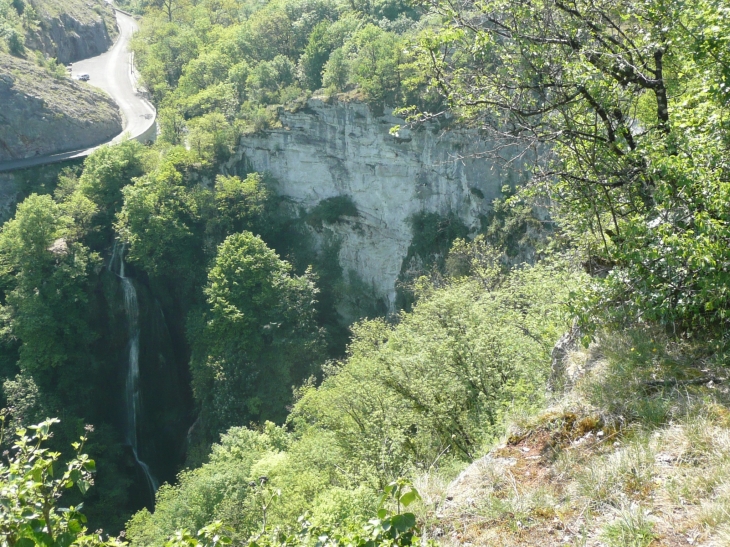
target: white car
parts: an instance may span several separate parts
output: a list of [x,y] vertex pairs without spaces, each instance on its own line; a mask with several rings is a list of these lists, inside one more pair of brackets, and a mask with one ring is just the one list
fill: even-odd
[[85,73],[81,73],[83,74],[78,74],[76,77],[77,80],[82,81],[89,81],[90,79],[90,78],[89,74]]

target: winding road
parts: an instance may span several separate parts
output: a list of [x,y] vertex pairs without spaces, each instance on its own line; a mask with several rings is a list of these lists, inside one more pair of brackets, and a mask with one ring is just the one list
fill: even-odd
[[119,142],[128,139],[136,139],[141,141],[154,140],[156,113],[154,108],[137,88],[133,69],[132,56],[128,49],[129,41],[138,28],[137,22],[130,15],[115,9],[116,18],[119,29],[119,36],[112,48],[104,54],[74,63],[72,73],[74,78],[83,73],[89,74],[90,78],[88,83],[105,91],[113,98],[119,107],[123,118],[123,131],[110,141],[88,149],[66,152],[52,155],[0,163],[0,172],[10,171],[59,162],[71,159],[85,157],[104,144]]

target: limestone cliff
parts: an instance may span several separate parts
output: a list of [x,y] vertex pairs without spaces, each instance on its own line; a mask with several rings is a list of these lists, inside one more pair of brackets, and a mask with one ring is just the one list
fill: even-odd
[[504,184],[518,183],[524,177],[517,166],[508,171],[478,155],[491,147],[474,131],[444,132],[435,127],[422,127],[416,131],[402,130],[395,136],[390,134],[391,127],[405,122],[387,113],[378,116],[365,104],[353,102],[332,102],[312,98],[306,107],[295,112],[282,112],[280,117],[283,127],[243,138],[235,161],[246,160],[254,170],[268,172],[276,179],[277,193],[289,198],[299,208],[310,210],[325,199],[340,196],[348,196],[357,207],[357,214],[328,229],[340,242],[339,259],[344,273],[355,272],[392,311],[395,302],[396,283],[413,237],[411,220],[417,213],[430,212],[445,216],[453,214],[475,232]]
[[26,34],[26,46],[31,49],[41,51],[49,57],[54,58],[63,64],[98,55],[106,51],[112,45],[117,33],[116,20],[111,6],[104,0],[29,0],[37,18],[37,26]]
[[55,78],[33,63],[0,52],[0,155],[0,162],[87,148],[109,140],[122,131],[122,121],[118,108],[111,98],[91,86],[63,77]]

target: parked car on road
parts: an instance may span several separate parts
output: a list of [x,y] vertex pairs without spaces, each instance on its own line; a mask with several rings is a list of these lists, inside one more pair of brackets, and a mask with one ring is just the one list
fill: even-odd
[[82,74],[78,74],[76,77],[77,80],[84,81],[89,81],[90,79],[90,78],[89,74],[83,73]]

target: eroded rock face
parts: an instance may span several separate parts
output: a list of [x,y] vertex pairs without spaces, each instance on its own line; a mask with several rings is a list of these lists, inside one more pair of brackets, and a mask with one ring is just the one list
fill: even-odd
[[59,4],[59,0],[33,0],[32,4],[39,18],[38,28],[26,36],[26,45],[31,49],[41,51],[49,57],[57,59],[60,63],[64,64],[99,55],[107,51],[112,44],[117,33],[116,22],[112,8],[103,0],[80,1],[76,0],[65,0]]
[[108,141],[122,131],[122,121],[118,108],[112,99],[103,93],[89,86],[64,78],[53,78],[45,70],[30,62],[0,53],[0,155],[0,162],[83,149]]
[[474,131],[444,132],[435,127],[401,131],[395,136],[390,134],[391,127],[405,122],[387,113],[377,116],[366,104],[351,102],[328,103],[312,98],[306,107],[294,113],[283,113],[280,118],[284,127],[243,138],[235,161],[247,161],[255,171],[268,171],[277,181],[277,193],[291,199],[297,207],[310,210],[324,199],[348,195],[357,207],[358,215],[329,228],[341,241],[339,260],[345,274],[353,270],[392,311],[395,303],[396,283],[413,237],[410,219],[419,212],[431,212],[446,216],[452,213],[475,232],[496,197],[500,196],[502,185],[520,183],[525,176],[519,165],[506,169],[480,156],[492,147]]

